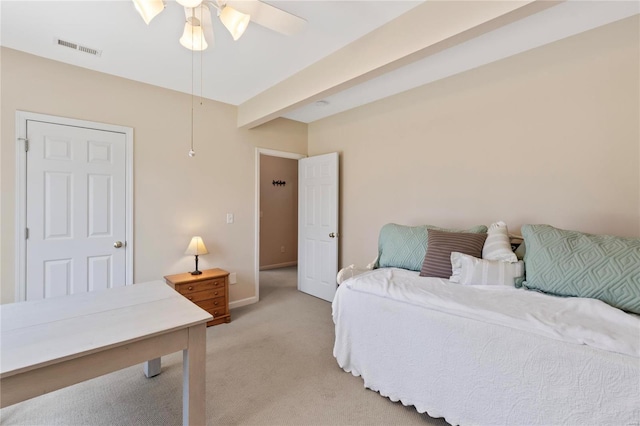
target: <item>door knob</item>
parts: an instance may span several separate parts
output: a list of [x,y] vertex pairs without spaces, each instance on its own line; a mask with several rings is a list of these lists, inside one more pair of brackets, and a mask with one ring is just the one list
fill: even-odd
[[330,239],[331,238],[335,238],[335,232],[334,234],[333,232],[329,234]]
[[121,248],[123,245],[124,244],[120,241],[117,241],[112,245],[116,248]]

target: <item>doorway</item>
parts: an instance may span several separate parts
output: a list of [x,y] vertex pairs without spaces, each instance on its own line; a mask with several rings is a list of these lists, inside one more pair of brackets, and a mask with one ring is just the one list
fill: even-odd
[[298,195],[298,160],[306,155],[256,148],[256,198],[255,287],[256,301],[259,301],[261,271],[271,271],[282,268],[296,268],[298,252],[297,243]]
[[260,158],[260,231],[260,271],[297,266],[297,231],[298,211],[297,207],[298,197],[298,160],[262,154]]

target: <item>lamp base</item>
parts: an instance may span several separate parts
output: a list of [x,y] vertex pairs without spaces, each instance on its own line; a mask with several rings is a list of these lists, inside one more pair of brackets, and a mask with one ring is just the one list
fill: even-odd
[[202,274],[202,272],[198,270],[198,254],[196,254],[195,257],[195,271],[191,272],[191,275],[198,275]]

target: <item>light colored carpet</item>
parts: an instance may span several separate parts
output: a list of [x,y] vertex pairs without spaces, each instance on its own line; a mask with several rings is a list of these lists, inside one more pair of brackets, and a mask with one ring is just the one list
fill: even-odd
[[[362,379],[341,370],[332,355],[334,332],[329,303],[297,291],[295,267],[261,272],[261,299],[259,303],[233,310],[231,323],[207,328],[207,424],[215,425],[448,425],[444,420],[417,413],[413,407],[405,407],[364,388]],[[149,380],[142,374],[142,366],[135,366],[5,408],[0,411],[0,422],[4,425],[179,425],[182,419],[182,355],[178,353],[162,357],[162,374]]]

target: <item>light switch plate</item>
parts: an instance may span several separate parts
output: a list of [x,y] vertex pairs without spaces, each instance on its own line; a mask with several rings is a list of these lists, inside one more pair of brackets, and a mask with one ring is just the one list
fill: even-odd
[[234,222],[234,214],[232,213],[227,213],[226,218],[226,223],[229,224],[233,224]]
[[233,272],[229,274],[229,284],[236,284],[237,280],[236,274],[237,273]]

